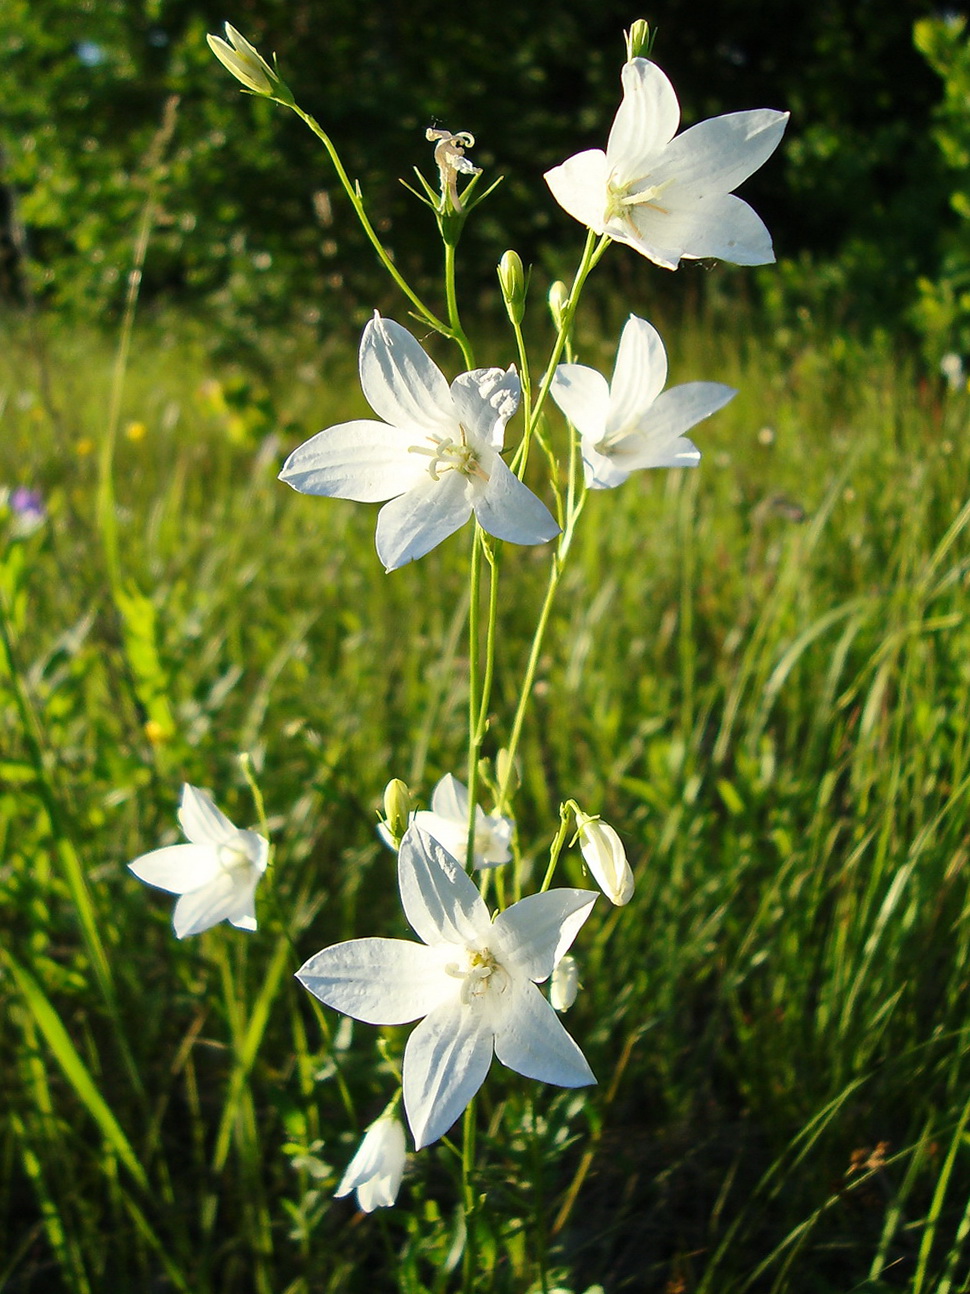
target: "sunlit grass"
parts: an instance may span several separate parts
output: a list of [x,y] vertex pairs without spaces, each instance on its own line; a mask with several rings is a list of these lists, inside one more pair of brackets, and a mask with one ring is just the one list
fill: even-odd
[[[523,1291],[544,1229],[567,1287],[672,1291],[960,1290],[970,1269],[966,1133],[970,964],[967,878],[970,724],[967,397],[918,383],[888,355],[841,341],[728,333],[706,322],[670,335],[672,381],[726,380],[740,396],[695,435],[705,455],[697,473],[648,473],[590,499],[547,642],[522,755],[519,827],[538,865],[568,795],[621,830],[638,876],[637,896],[622,914],[601,912],[575,946],[584,987],[567,1021],[601,1081],[594,1095],[538,1088],[497,1067],[483,1092],[482,1154],[493,1238],[483,1247],[482,1289]],[[61,331],[41,345],[12,337],[0,362],[0,483],[42,489],[50,521],[6,550],[1,573],[9,646],[0,665],[0,812],[5,1101],[0,1127],[0,1282],[13,1290],[447,1290],[457,1234],[448,1150],[424,1151],[405,1183],[400,1209],[354,1224],[352,1202],[330,1199],[360,1131],[387,1099],[371,1037],[339,1034],[336,1055],[359,1105],[354,1127],[281,922],[290,923],[300,955],[363,933],[403,933],[391,856],[375,838],[376,808],[388,777],[404,776],[420,796],[463,761],[465,543],[460,537],[388,578],[373,553],[374,508],[298,496],[275,480],[283,455],[311,431],[362,412],[353,353],[269,339],[261,361],[212,364],[200,348],[147,332],[134,347],[115,466],[123,589],[110,591],[97,530],[95,483],[112,359],[110,347]],[[139,886],[124,864],[174,838],[179,783],[210,787],[234,822],[256,818],[237,755],[249,751],[270,815],[277,855],[255,937],[222,928],[178,945],[166,896]],[[520,669],[546,574],[543,552],[507,549],[492,754],[508,735],[502,666]],[[609,369],[613,354],[581,334],[582,354]],[[551,1200],[545,1223],[534,1215],[537,1173]],[[577,853],[562,879],[583,883]]]

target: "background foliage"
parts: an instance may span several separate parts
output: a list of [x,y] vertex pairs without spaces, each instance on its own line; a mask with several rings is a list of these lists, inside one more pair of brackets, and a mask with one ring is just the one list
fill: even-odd
[[[7,237],[3,291],[15,300],[27,291],[95,318],[116,307],[130,258],[129,234],[153,177],[160,187],[164,213],[144,275],[149,298],[216,308],[237,334],[301,314],[327,332],[350,316],[363,319],[385,291],[314,138],[281,108],[241,96],[204,44],[227,17],[267,54],[274,50],[299,99],[336,138],[400,262],[419,280],[437,269],[425,261],[429,217],[398,184],[417,165],[434,173],[423,130],[432,120],[478,135],[477,163],[508,178],[466,233],[473,273],[465,288],[490,287],[490,269],[508,244],[553,269],[578,232],[545,194],[541,172],[583,146],[601,146],[619,96],[620,32],[634,16],[626,0],[568,0],[542,21],[528,4],[507,11],[497,28],[493,5],[476,0],[452,8],[430,0],[362,5],[346,0],[241,0],[231,14],[195,0],[1,0],[0,78]],[[933,1],[829,0],[779,9],[767,0],[722,0],[714,6],[657,0],[646,15],[660,30],[655,54],[678,88],[686,121],[757,105],[791,109],[793,119],[783,149],[744,190],[772,229],[784,271],[759,276],[770,301],[783,314],[807,308],[838,324],[872,327],[903,316],[939,350],[959,348],[951,333],[966,313],[965,225],[967,85],[966,35],[958,19],[935,18]],[[645,291],[640,266],[613,269],[633,298]],[[172,138],[157,146],[166,101],[179,97]],[[711,275],[696,267],[684,277],[701,296]]]

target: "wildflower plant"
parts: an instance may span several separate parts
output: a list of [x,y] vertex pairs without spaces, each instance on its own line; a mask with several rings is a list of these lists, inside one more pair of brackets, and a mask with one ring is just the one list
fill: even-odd
[[[549,619],[590,490],[618,489],[636,469],[696,467],[701,453],[686,434],[732,399],[731,388],[706,379],[668,387],[665,345],[652,323],[632,313],[619,338],[612,380],[577,360],[572,331],[587,280],[615,243],[671,272],[685,259],[715,257],[747,266],[773,260],[770,237],[759,217],[733,191],[779,144],[788,114],[767,110],[729,114],[678,133],[681,111],[671,81],[649,57],[652,33],[639,21],[628,35],[620,106],[604,149],[577,154],[545,175],[551,196],[588,230],[572,280],[547,291],[555,334],[548,355],[537,365],[524,340],[528,274],[514,249],[503,255],[496,271],[512,334],[508,349],[482,368],[462,319],[456,283],[457,251],[465,223],[494,188],[473,161],[474,136],[431,127],[435,183],[419,173],[414,195],[432,211],[443,248],[442,306],[432,306],[404,279],[327,131],[300,107],[276,68],[231,26],[208,43],[249,94],[277,102],[296,113],[320,140],[373,249],[402,295],[401,310],[417,327],[374,313],[359,342],[360,387],[374,415],[324,428],[292,451],[279,478],[301,493],[383,504],[377,519],[376,554],[388,574],[459,538],[468,545],[467,732],[463,778],[446,772],[424,809],[389,768],[381,835],[397,852],[397,882],[403,914],[418,942],[372,931],[310,954],[297,972],[329,1042],[329,1025],[313,999],[353,1020],[380,1027],[413,1024],[408,1035],[381,1035],[374,1070],[392,1082],[383,1113],[369,1128],[336,1189],[338,1197],[354,1191],[364,1212],[395,1204],[405,1171],[406,1149],[399,1102],[417,1153],[443,1139],[457,1163],[462,1290],[476,1287],[478,1239],[490,1202],[476,1171],[477,1096],[486,1083],[502,1082],[500,1066],[541,1084],[587,1090],[597,1081],[581,1046],[558,1018],[574,1003],[582,976],[583,925],[632,899],[636,877],[619,832],[566,796],[548,836],[548,861],[536,871],[531,864],[545,845],[520,839],[516,823],[517,762]],[[181,938],[226,919],[244,929],[255,930],[254,893],[269,856],[264,837],[235,828],[204,794],[186,786],[180,818],[190,843],[155,850],[130,866],[146,882],[179,894],[175,929]],[[496,684],[503,609],[514,596],[504,577],[504,544],[540,548],[549,573],[522,676]],[[431,359],[413,331],[437,334],[454,346],[447,374]],[[595,889],[557,884],[560,859],[569,848]],[[538,1289],[550,1287],[545,1241],[537,1244]],[[506,713],[496,711],[500,696],[515,698]],[[461,1148],[449,1139],[461,1119]],[[408,1171],[421,1173],[421,1153]]]

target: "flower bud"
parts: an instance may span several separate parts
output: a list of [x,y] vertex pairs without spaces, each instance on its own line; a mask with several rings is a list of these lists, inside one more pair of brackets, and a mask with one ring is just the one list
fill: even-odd
[[550,982],[550,1003],[557,1012],[563,1013],[574,1003],[579,989],[578,966],[574,956],[567,954],[562,957],[555,967]]
[[655,33],[651,33],[647,20],[639,19],[634,21],[629,30],[624,33],[626,44],[628,61],[639,57],[648,58],[650,54],[654,40]]
[[395,1117],[383,1115],[368,1128],[335,1193],[335,1198],[341,1198],[356,1190],[358,1207],[367,1214],[379,1207],[394,1206],[400,1186],[406,1161],[405,1133],[401,1122]]
[[276,72],[259,54],[257,50],[233,27],[227,22],[225,26],[227,40],[208,34],[207,41],[212,51],[232,75],[253,93],[280,98],[292,102],[292,96]]
[[526,288],[524,269],[520,256],[513,250],[508,250],[503,255],[497,268],[499,281],[508,314],[514,324],[520,324],[524,316]]
[[406,833],[413,802],[409,788],[401,779],[392,779],[385,788],[383,799],[384,814],[388,831],[396,846]]
[[615,906],[622,906],[630,901],[634,888],[634,878],[626,856],[624,847],[615,830],[597,817],[577,811],[576,818],[581,851],[589,870],[605,895]]
[[569,292],[565,283],[561,280],[557,280],[551,286],[548,297],[548,302],[553,321],[557,329],[561,331],[563,327],[564,311],[569,299]]

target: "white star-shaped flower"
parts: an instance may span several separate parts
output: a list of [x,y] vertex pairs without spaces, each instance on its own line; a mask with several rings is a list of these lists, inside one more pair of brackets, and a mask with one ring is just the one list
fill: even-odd
[[624,482],[632,471],[643,468],[696,466],[701,456],[696,446],[682,433],[725,405],[737,392],[720,383],[692,382],[663,390],[667,375],[667,357],[660,335],[650,323],[631,314],[621,333],[612,383],[608,384],[600,372],[579,364],[562,364],[557,367],[551,388],[552,398],[580,433],[586,483],[593,489],[612,488]]
[[503,1064],[528,1077],[570,1088],[596,1082],[586,1060],[536,985],[547,980],[587,917],[597,896],[586,890],[561,888],[527,896],[492,919],[477,887],[460,865],[428,834],[412,824],[402,841],[397,868],[404,915],[423,943],[381,938],[363,938],[335,945],[307,960],[297,977],[322,1002],[358,1020],[377,1025],[399,1025],[423,1018],[410,1035],[403,1060],[403,1092],[406,1115],[418,1149],[436,1140],[451,1127],[485,1080],[494,1053]]
[[180,895],[173,914],[174,931],[179,939],[204,931],[225,919],[240,929],[251,931],[257,928],[254,901],[255,889],[267,866],[269,846],[265,838],[252,831],[239,829],[219,810],[206,792],[185,783],[177,818],[190,843],[160,848],[141,856],[128,865],[138,878],[155,887]]
[[[451,774],[445,774],[437,784],[432,795],[431,810],[420,810],[414,814],[414,821],[443,846],[454,857],[462,859],[466,854],[469,817],[469,800],[467,787]],[[491,868],[509,862],[511,857],[510,846],[513,824],[511,819],[500,815],[486,815],[480,805],[476,805],[474,852],[473,866],[477,869]]]
[[595,232],[627,244],[662,267],[676,269],[681,259],[716,258],[742,265],[764,264],[775,260],[769,231],[751,207],[731,192],[765,162],[779,144],[790,114],[767,109],[738,112],[706,120],[676,136],[681,114],[676,94],[664,71],[644,58],[633,58],[622,69],[623,98],[605,149],[580,152],[544,175],[555,198],[568,213]]
[[396,1201],[406,1163],[406,1150],[404,1128],[396,1117],[383,1115],[368,1128],[335,1193],[335,1198],[342,1198],[355,1190],[359,1209],[368,1213],[379,1207],[392,1207]]
[[290,454],[279,477],[300,492],[367,502],[389,500],[379,514],[376,536],[377,551],[388,572],[422,556],[462,526],[474,512],[483,529],[497,538],[525,545],[546,542],[559,534],[559,527],[545,505],[512,473],[501,456],[505,425],[517,408],[521,386],[515,370],[479,369],[460,375],[451,385],[407,329],[376,314],[363,331],[359,357],[361,386],[371,408],[385,421],[357,420],[323,430]]

